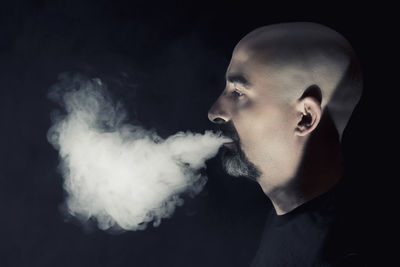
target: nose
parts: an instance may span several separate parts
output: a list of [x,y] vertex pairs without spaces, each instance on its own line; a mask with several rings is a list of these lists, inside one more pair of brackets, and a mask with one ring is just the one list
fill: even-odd
[[218,124],[220,124],[228,122],[230,120],[230,116],[226,106],[223,102],[221,95],[209,110],[208,113],[208,119],[212,122]]

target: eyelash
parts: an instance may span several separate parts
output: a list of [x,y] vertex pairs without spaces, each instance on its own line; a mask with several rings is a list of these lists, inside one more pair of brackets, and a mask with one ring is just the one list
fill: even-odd
[[244,94],[238,90],[236,88],[232,93],[232,94],[235,98],[239,98],[243,96]]

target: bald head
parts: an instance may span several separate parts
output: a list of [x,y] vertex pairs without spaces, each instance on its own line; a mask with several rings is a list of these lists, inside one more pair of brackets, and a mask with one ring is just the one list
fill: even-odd
[[240,63],[252,62],[264,68],[264,75],[268,78],[270,86],[285,101],[290,102],[307,94],[313,94],[320,102],[322,109],[328,107],[340,137],[361,95],[362,85],[362,76],[360,67],[352,47],[344,37],[335,31],[325,26],[315,23],[298,22],[294,23],[285,23],[272,25],[259,28],[246,35],[236,46],[233,53],[233,58],[237,58]]

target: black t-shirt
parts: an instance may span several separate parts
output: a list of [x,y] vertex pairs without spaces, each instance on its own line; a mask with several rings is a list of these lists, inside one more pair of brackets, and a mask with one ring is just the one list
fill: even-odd
[[292,267],[299,266],[303,267],[312,266],[366,266],[362,246],[361,234],[358,230],[359,222],[356,211],[357,206],[353,200],[354,196],[347,188],[346,179],[343,178],[333,187],[327,192],[307,202],[288,213],[278,216],[272,208],[266,222],[260,245],[255,257],[252,263],[251,267],[281,267],[288,266]]

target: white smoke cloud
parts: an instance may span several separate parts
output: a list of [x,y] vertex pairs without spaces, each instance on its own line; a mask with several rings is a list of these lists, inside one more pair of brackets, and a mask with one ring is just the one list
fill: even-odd
[[201,191],[207,178],[198,171],[205,167],[205,160],[215,156],[222,143],[230,141],[208,130],[203,134],[187,132],[180,132],[164,140],[153,131],[146,130],[140,126],[126,123],[127,117],[121,104],[113,102],[109,96],[105,85],[98,79],[85,79],[79,76],[69,77],[64,74],[51,91],[50,97],[64,107],[66,114],[53,115],[53,124],[48,132],[48,141],[59,151],[64,187],[67,194],[66,204],[69,213],[84,222],[90,219],[95,219],[100,229],[144,230],[149,222],[158,227],[162,219],[172,215],[176,206],[183,205],[183,200],[179,197],[183,193],[196,194]]

